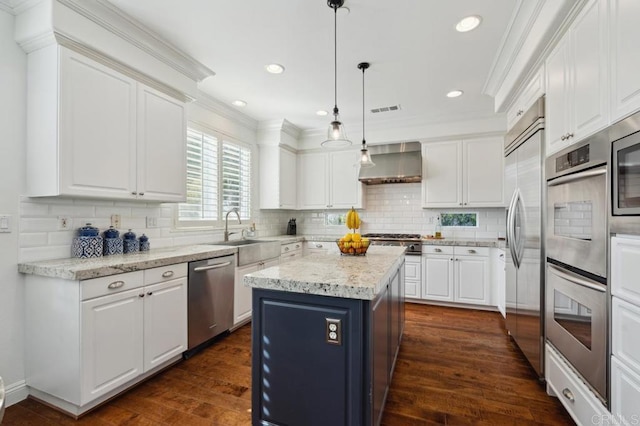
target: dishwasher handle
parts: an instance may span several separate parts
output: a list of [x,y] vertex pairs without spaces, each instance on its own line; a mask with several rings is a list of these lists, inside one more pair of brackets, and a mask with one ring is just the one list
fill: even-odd
[[192,270],[195,272],[199,272],[209,270],[216,269],[224,267],[231,265],[232,262],[228,261],[228,262],[217,264],[206,266],[201,267],[197,267]]

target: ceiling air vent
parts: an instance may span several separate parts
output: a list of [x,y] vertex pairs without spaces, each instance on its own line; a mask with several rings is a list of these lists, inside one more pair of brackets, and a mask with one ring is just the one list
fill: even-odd
[[401,109],[401,105],[399,103],[398,105],[394,105],[390,106],[377,108],[371,109],[371,113],[375,113],[390,112],[397,111]]

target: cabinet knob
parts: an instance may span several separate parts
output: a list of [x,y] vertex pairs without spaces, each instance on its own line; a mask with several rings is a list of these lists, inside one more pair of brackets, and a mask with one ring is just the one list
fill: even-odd
[[289,247],[285,247],[285,251],[289,251],[291,249]]
[[466,207],[467,203],[466,202],[462,204],[464,204]]
[[139,194],[138,192],[138,195],[143,196],[144,194],[144,192],[140,192]]
[[499,256],[500,258],[504,258],[504,254],[500,254]]
[[133,195],[137,195],[137,192],[133,191],[130,193]]
[[147,293],[148,296],[150,296],[154,293],[150,291],[150,292]]
[[324,246],[321,244],[316,244],[315,247],[317,248],[321,248]]
[[300,246],[299,244],[296,244],[295,248],[296,246],[296,249],[301,247]]
[[462,204],[464,203],[459,203],[460,206],[464,205]]
[[573,403],[575,400],[573,393],[568,388],[564,388],[562,391],[563,396]]
[[437,252],[441,252],[443,251],[439,248],[435,248],[434,251]]
[[475,252],[477,251],[473,249],[469,249],[468,252],[468,253],[473,254],[477,253]]
[[522,115],[524,112],[523,110],[518,110],[517,115],[518,116]]
[[173,276],[174,275],[174,271],[167,271],[162,274],[163,279],[164,278],[168,278]]
[[453,258],[450,258],[450,261],[453,261]]
[[568,133],[567,135],[567,139],[575,137],[574,136],[574,134],[572,133]]
[[143,298],[144,297],[144,293],[142,293],[138,295],[140,296],[138,297]]

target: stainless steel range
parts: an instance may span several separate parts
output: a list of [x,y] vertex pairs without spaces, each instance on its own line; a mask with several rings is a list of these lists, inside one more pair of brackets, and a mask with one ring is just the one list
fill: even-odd
[[371,245],[394,246],[402,246],[406,247],[406,255],[421,255],[422,247],[422,238],[420,234],[404,234],[382,233],[367,233],[362,236],[370,240]]

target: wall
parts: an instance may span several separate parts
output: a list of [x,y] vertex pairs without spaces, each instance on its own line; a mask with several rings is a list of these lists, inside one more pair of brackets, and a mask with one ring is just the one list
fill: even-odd
[[13,39],[14,17],[0,9],[0,94],[0,169],[1,173],[0,186],[0,214],[11,214],[11,233],[0,233],[0,372],[8,392],[7,400],[9,404],[26,397],[26,390],[24,386],[23,339],[24,329],[23,325],[24,299],[22,278],[15,267],[18,262],[18,237],[19,195],[24,189],[25,176],[24,161],[24,152],[26,109],[26,56]]
[[[443,228],[443,237],[448,238],[468,238],[472,239],[505,237],[506,223],[505,208],[459,209],[422,209],[421,204],[421,183],[410,183],[408,184],[392,184],[365,186],[365,195],[366,209],[360,212],[362,223],[361,233],[372,232],[434,234],[435,219],[440,212],[478,212],[478,228]],[[325,212],[319,211],[291,212],[296,219],[298,232],[311,235],[343,235],[347,229],[343,226],[325,226]]]

